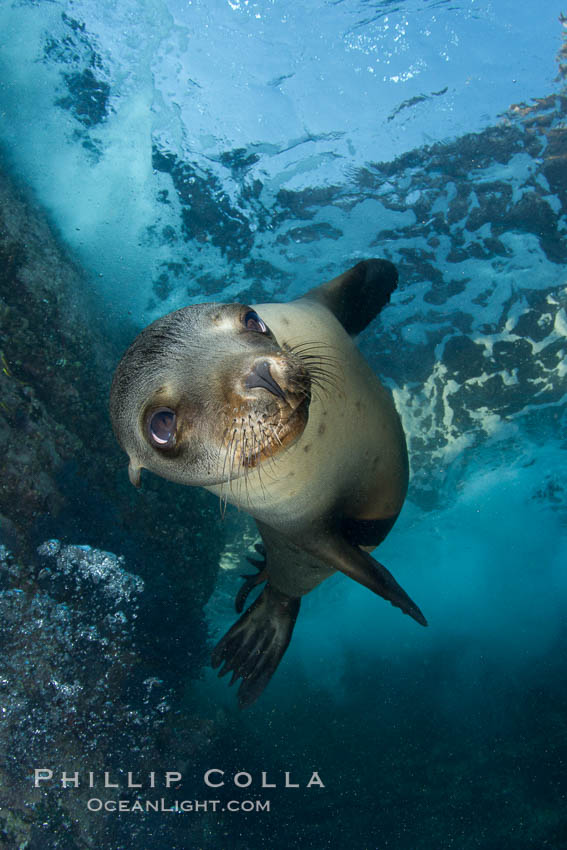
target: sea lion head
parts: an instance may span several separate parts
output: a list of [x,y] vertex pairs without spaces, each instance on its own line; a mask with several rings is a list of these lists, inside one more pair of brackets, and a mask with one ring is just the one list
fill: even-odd
[[128,455],[130,480],[138,487],[141,468],[146,468],[167,479],[185,484],[213,486],[248,473],[249,469],[282,452],[301,435],[307,423],[311,393],[310,373],[300,355],[280,344],[255,310],[247,305],[211,303],[187,307],[160,318],[141,332],[123,356],[115,372],[110,395],[110,410],[114,431],[119,443]]

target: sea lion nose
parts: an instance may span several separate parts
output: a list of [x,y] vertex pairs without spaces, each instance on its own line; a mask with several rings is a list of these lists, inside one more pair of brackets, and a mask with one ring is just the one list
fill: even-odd
[[259,387],[267,390],[273,394],[285,400],[286,397],[283,391],[271,374],[270,369],[270,365],[268,361],[264,360],[255,363],[251,371],[244,381],[246,388],[250,389]]

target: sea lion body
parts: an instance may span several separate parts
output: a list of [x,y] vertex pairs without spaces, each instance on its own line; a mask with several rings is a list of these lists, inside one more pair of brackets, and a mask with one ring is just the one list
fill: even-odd
[[[315,395],[311,402],[308,422],[300,438],[276,459],[273,473],[269,469],[261,483],[256,475],[249,480],[248,492],[236,502],[256,519],[283,532],[287,530],[295,534],[320,522],[322,518],[338,511],[351,518],[372,520],[390,517],[399,514],[407,491],[408,475],[407,455],[404,434],[390,394],[384,388],[342,326],[327,308],[315,302],[297,301],[285,304],[259,304],[252,307],[267,323],[281,344],[309,343],[316,340],[320,350],[328,352],[333,359],[326,365],[332,375],[327,390]],[[212,492],[219,493],[221,487],[211,487]]]
[[291,303],[247,305],[198,305],[166,316],[142,332],[123,358],[116,373],[111,394],[111,413],[116,435],[130,457],[130,478],[137,484],[142,466],[175,481],[204,486],[223,500],[230,501],[255,517],[263,542],[257,575],[249,576],[236,599],[237,612],[242,611],[248,592],[265,582],[262,593],[221,640],[213,652],[213,665],[242,679],[238,694],[241,707],[252,703],[267,685],[288,645],[302,597],[338,569],[426,625],[423,615],[386,569],[367,554],[386,537],[401,509],[409,483],[405,436],[392,400],[356,347],[352,337],[367,325],[388,301],[398,279],[394,267],[385,261],[367,261]]

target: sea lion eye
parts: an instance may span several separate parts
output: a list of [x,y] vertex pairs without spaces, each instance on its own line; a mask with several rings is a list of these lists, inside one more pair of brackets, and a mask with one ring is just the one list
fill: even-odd
[[150,441],[153,445],[159,448],[168,448],[174,445],[176,433],[176,414],[171,408],[162,407],[153,412],[150,417],[148,423],[148,430]]
[[248,330],[256,331],[262,333],[267,333],[268,330],[266,325],[254,310],[249,310],[244,316],[243,321],[245,328]]

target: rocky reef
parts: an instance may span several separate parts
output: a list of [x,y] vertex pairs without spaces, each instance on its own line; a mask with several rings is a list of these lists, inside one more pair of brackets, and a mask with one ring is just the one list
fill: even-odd
[[7,848],[117,847],[119,822],[86,816],[84,792],[66,793],[60,787],[46,793],[32,790],[34,768],[95,770],[181,763],[208,743],[210,720],[181,711],[180,698],[192,681],[199,677],[207,656],[207,635],[202,609],[212,590],[223,539],[217,504],[204,494],[149,480],[141,493],[129,486],[124,459],[111,433],[107,410],[108,384],[120,352],[89,297],[90,284],[58,241],[45,216],[5,173],[0,172],[0,633],[2,724],[0,730],[0,845]]

